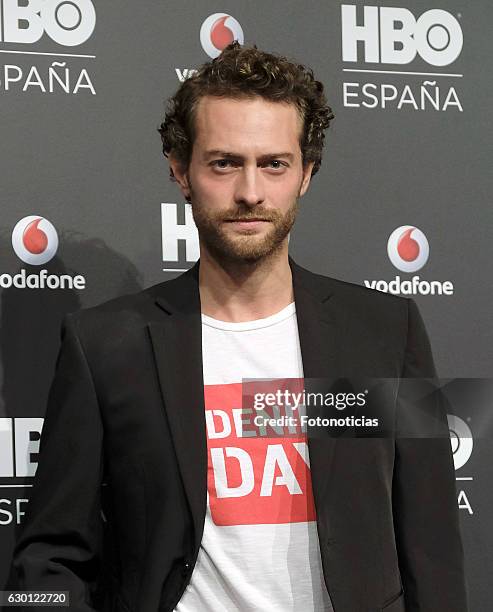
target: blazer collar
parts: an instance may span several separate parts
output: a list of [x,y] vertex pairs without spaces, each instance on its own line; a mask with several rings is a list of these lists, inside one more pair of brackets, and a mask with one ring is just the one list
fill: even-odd
[[[159,307],[169,314],[179,313],[188,314],[200,313],[199,275],[200,259],[188,270],[173,280],[161,283],[155,287],[156,291],[155,301]],[[334,294],[334,282],[331,278],[315,274],[309,271],[296,263],[291,256],[287,256],[291,270],[295,302],[298,306],[298,300],[312,299],[317,302],[323,303]]]

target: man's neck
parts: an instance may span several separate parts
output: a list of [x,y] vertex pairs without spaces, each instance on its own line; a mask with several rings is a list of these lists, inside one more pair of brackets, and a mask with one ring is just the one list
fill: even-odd
[[294,300],[291,271],[288,259],[287,246],[255,263],[247,262],[230,262],[218,261],[205,250],[201,249],[199,273],[199,287],[202,313],[219,320],[234,322],[248,321],[267,317],[280,311]]

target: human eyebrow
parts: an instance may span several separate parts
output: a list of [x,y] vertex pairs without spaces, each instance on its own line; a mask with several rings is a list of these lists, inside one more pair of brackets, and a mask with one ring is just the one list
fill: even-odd
[[[226,159],[244,160],[244,156],[238,153],[228,151],[218,150],[209,150],[204,153],[204,158],[208,159],[215,156]],[[292,162],[294,159],[294,154],[287,152],[281,152],[279,153],[271,153],[262,155],[256,160],[259,162],[264,162],[275,159],[283,158],[287,159]]]
[[204,153],[204,159],[209,159],[213,157],[218,157],[228,159],[243,159],[243,158],[240,154],[236,154],[232,152],[225,151],[219,150],[209,150]]
[[291,163],[294,159],[294,155],[292,153],[286,152],[282,152],[280,153],[276,153],[268,154],[264,155],[259,158],[258,159],[259,162],[267,162],[271,160],[278,159],[286,159],[290,161]]

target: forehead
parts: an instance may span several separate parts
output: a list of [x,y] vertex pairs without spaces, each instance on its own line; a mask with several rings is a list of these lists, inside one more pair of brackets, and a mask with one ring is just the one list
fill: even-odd
[[281,102],[273,102],[259,97],[235,99],[210,96],[205,96],[198,101],[195,116],[195,136],[194,147],[243,152],[254,149],[263,152],[274,147],[276,151],[299,150],[299,137],[301,132],[302,122],[295,105]]

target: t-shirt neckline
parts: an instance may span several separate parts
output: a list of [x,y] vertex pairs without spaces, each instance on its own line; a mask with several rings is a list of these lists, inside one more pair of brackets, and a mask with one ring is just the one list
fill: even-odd
[[219,320],[204,314],[201,314],[202,324],[218,329],[232,331],[246,331],[264,328],[278,323],[292,316],[295,312],[295,302],[293,301],[281,310],[267,317],[249,321],[237,322],[232,322]]

